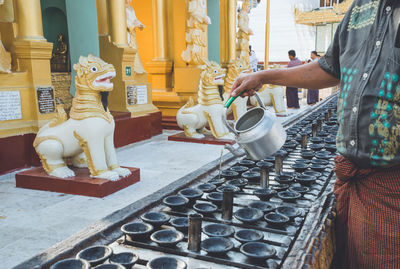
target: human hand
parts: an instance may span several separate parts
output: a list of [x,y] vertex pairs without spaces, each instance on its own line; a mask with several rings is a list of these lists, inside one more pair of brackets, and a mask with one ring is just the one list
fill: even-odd
[[244,74],[236,78],[231,90],[231,96],[236,96],[240,94],[241,92],[246,91],[241,95],[242,97],[254,95],[256,91],[258,91],[263,85],[258,73],[256,72],[257,73]]

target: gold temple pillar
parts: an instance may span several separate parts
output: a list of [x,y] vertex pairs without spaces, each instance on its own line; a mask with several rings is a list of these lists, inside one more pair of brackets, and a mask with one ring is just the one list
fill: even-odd
[[125,0],[107,0],[108,22],[109,29],[110,31],[111,41],[115,44],[123,45],[127,45],[127,33],[125,4]]
[[153,24],[153,38],[154,42],[153,47],[153,57],[152,61],[146,64],[146,68],[151,76],[151,80],[153,89],[168,91],[172,88],[172,62],[169,58],[168,52],[167,33],[167,4],[165,0],[152,0]]
[[266,0],[266,13],[265,32],[265,53],[264,64],[264,68],[265,70],[268,69],[269,61],[269,45],[270,27],[269,29],[270,21],[270,0]]
[[[54,117],[54,110],[50,109],[45,111],[40,112],[38,102],[38,95],[37,88],[50,87],[52,86],[51,80],[50,61],[52,53],[53,44],[46,41],[43,35],[42,18],[40,0],[14,0],[14,6],[16,38],[12,44],[11,52],[15,63],[15,68],[18,72],[10,74],[8,81],[9,84],[25,82],[26,88],[21,87],[20,93],[22,109],[28,117],[24,116],[22,120],[19,124],[25,124],[30,121],[31,131],[35,132],[50,119]],[[48,105],[55,107],[54,93],[53,89],[53,104],[51,100],[47,99]]]
[[[125,0],[97,0],[97,12],[99,24],[99,33],[100,57],[105,61],[114,65],[116,72],[116,76],[113,80],[114,88],[109,97],[109,107],[111,111],[124,112],[130,112],[132,117],[138,117],[159,111],[152,103],[151,85],[147,81],[147,73],[138,74],[134,72],[134,64],[135,54],[138,53],[134,48],[128,46],[127,37],[127,24]],[[133,99],[134,91],[138,87],[147,91],[147,97],[145,102],[139,104]]]
[[221,51],[220,50],[221,60],[221,66],[226,67],[230,60],[234,60],[236,57],[236,23],[237,17],[237,0],[220,0],[220,21],[221,25],[220,29]]
[[17,27],[17,39],[32,40],[45,40],[43,36],[43,32],[42,19],[41,11],[40,0],[15,0],[14,3],[16,11]]
[[100,36],[107,35],[109,34],[108,21],[107,8],[107,4],[106,0],[96,0],[96,4],[98,17],[98,31]]

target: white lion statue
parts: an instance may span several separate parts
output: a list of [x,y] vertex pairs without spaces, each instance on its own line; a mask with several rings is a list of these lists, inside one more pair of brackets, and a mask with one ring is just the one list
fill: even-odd
[[220,67],[217,63],[204,59],[204,66],[202,66],[203,70],[200,76],[200,83],[198,93],[198,104],[196,105],[192,99],[179,110],[176,117],[178,126],[183,129],[187,137],[200,138],[205,138],[204,133],[207,133],[206,125],[208,124],[214,137],[218,139],[234,139],[234,135],[228,130],[223,121],[223,116],[225,116],[226,110],[224,107],[218,87],[220,85],[224,85],[225,70]]
[[41,160],[43,167],[48,174],[52,176],[63,178],[71,177],[75,176],[74,171],[67,167],[66,161],[69,157],[74,167],[88,167],[92,178],[102,178],[114,181],[131,174],[129,169],[121,168],[118,162],[113,141],[115,122],[107,107],[107,99],[109,92],[113,90],[113,85],[110,81],[116,74],[114,67],[95,56],[91,55],[87,57],[80,57],[79,62],[73,66],[76,73],[76,95],[73,100],[69,120],[63,108],[58,109],[58,117],[41,128],[38,133],[34,142],[34,146]]

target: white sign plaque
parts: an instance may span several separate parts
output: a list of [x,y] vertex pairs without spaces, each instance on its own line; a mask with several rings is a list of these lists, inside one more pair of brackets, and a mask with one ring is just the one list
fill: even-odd
[[137,104],[146,104],[148,103],[147,94],[147,85],[138,85],[136,86],[137,90]]
[[22,117],[20,92],[18,91],[0,91],[0,121],[14,120],[23,118]]

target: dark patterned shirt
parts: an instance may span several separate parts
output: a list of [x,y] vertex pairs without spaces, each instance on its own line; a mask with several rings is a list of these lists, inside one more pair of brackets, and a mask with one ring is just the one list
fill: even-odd
[[387,167],[400,164],[400,153],[399,149],[400,137],[400,37],[399,29],[400,9],[400,1],[390,0],[373,1],[369,0],[355,0],[335,33],[334,39],[327,52],[319,61],[321,68],[341,80],[341,89],[339,94],[338,111],[339,130],[337,137],[337,146],[339,153],[350,159],[362,168],[374,167]]

